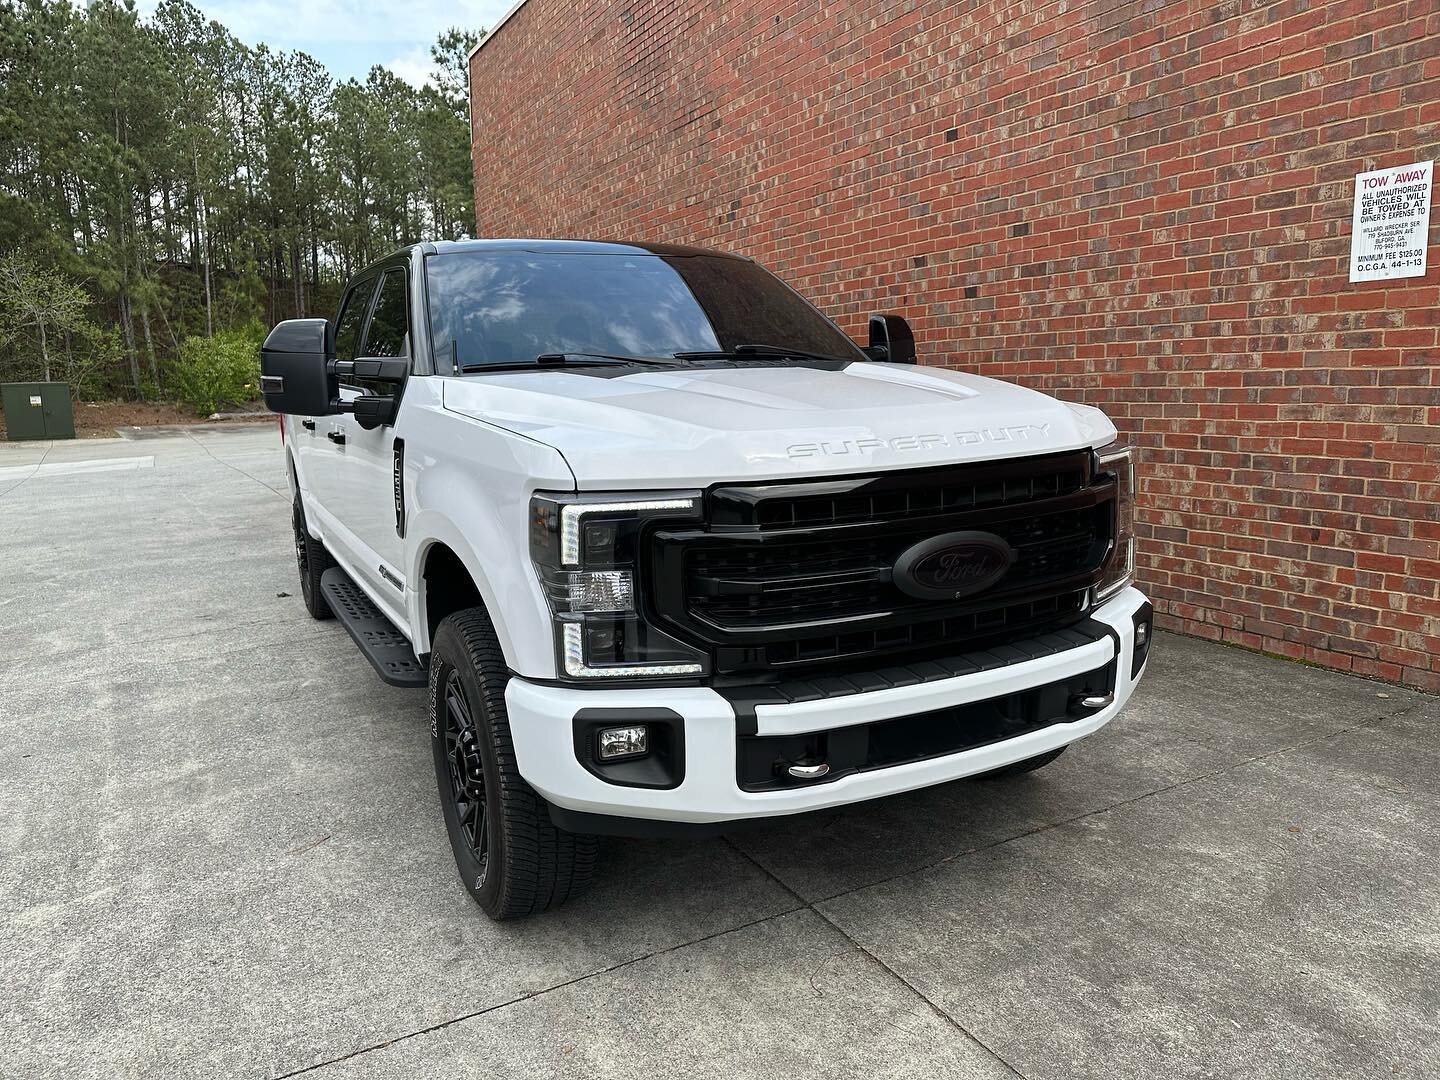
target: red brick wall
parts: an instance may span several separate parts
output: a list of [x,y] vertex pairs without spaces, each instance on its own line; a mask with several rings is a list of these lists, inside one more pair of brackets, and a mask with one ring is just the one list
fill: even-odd
[[1142,449],[1141,576],[1169,628],[1440,690],[1440,248],[1432,244],[1426,278],[1355,285],[1346,280],[1353,174],[1440,156],[1440,8],[1434,0],[952,2],[685,0],[529,0],[472,60],[478,235],[592,236],[698,243],[746,253],[770,266],[858,334],[869,311],[900,311],[915,324],[923,360],[1007,378],[1102,407]]

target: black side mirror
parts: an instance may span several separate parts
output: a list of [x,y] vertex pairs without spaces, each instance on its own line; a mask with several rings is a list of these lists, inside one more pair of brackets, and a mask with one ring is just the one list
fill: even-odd
[[364,395],[342,405],[345,411],[352,411],[360,428],[370,430],[385,424],[393,423],[395,417],[397,402],[394,396]]
[[262,345],[260,387],[267,407],[273,412],[305,416],[324,416],[337,412],[338,383],[330,367],[331,341],[328,319],[299,319],[281,322],[274,327]]
[[913,333],[907,321],[901,316],[876,314],[869,317],[869,344],[863,351],[874,361],[914,365],[916,361],[916,351]]
[[[329,365],[336,375],[398,385],[403,383],[409,374],[410,362],[407,357],[388,358],[364,357],[349,361],[334,361]],[[369,430],[394,421],[397,401],[393,394],[379,395],[367,394],[349,401],[340,401],[337,406],[338,411],[353,413],[360,427]]]

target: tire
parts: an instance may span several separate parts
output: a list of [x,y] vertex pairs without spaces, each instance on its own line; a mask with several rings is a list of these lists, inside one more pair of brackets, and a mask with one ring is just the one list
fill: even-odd
[[1037,770],[1056,760],[1068,747],[1063,746],[1051,751],[990,771],[974,775],[971,780],[997,780],[1024,774]]
[[321,541],[310,536],[306,522],[302,503],[298,491],[293,499],[292,522],[298,569],[301,583],[301,593],[305,607],[314,620],[327,620],[334,617],[321,588],[320,580],[323,573],[337,564]]
[[508,673],[494,628],[482,609],[470,609],[450,615],[439,624],[432,646],[429,683],[429,705],[434,765],[445,823],[456,865],[464,885],[487,915],[498,921],[547,911],[584,892],[590,884],[596,857],[595,837],[564,832],[552,824],[545,801],[527,784],[518,771],[504,699]]

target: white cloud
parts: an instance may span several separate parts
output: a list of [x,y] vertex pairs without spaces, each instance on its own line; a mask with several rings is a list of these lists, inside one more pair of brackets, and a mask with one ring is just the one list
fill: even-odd
[[417,88],[432,80],[434,66],[427,47],[418,46],[387,62],[383,65],[404,80]]

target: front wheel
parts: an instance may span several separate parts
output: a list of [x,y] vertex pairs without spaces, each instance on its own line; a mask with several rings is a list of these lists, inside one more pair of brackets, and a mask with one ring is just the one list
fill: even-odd
[[483,610],[471,609],[446,617],[435,633],[430,662],[429,697],[433,757],[444,818],[457,868],[468,891],[492,920],[515,918],[554,908],[588,888],[595,860],[595,837],[568,833],[553,826],[543,799],[520,777],[503,696],[508,673],[493,627]]
[[292,523],[297,562],[301,584],[302,599],[308,612],[317,620],[333,619],[333,613],[322,591],[320,583],[321,575],[336,564],[323,542],[314,538],[309,533],[300,496],[297,490],[292,507]]

